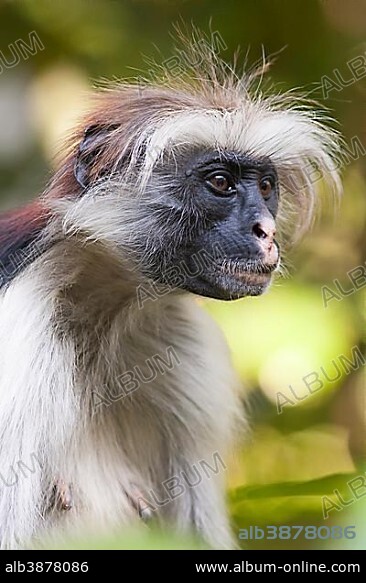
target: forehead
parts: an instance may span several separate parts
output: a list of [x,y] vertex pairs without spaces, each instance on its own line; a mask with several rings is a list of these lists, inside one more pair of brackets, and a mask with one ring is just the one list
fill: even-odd
[[301,122],[292,118],[292,112],[276,112],[247,106],[233,111],[207,110],[193,110],[189,109],[175,113],[161,120],[150,133],[145,143],[145,171],[147,175],[151,172],[154,166],[166,154],[186,153],[196,148],[202,151],[213,150],[221,153],[230,152],[238,159],[256,162],[265,160],[277,167],[278,163],[282,163],[292,159],[301,139]]
[[249,153],[244,153],[231,150],[220,150],[194,149],[187,158],[186,163],[188,170],[204,170],[219,165],[225,165],[236,170],[254,169],[260,171],[270,171],[275,173],[275,167],[269,157],[256,157]]

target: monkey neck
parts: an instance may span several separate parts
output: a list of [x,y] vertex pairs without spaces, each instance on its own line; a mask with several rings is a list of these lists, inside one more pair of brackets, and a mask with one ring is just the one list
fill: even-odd
[[[62,331],[85,335],[89,333],[95,335],[98,329],[106,329],[113,321],[116,315],[125,312],[125,327],[130,329],[141,324],[147,313],[154,312],[158,307],[158,295],[146,302],[152,306],[153,310],[147,310],[139,304],[138,292],[141,285],[141,279],[136,271],[131,268],[127,263],[120,260],[117,254],[103,244],[96,242],[85,244],[76,237],[71,238],[57,243],[45,253],[41,260],[47,272],[47,278],[50,294],[57,290],[55,300],[58,323],[62,322]],[[173,292],[170,296],[177,293]]]

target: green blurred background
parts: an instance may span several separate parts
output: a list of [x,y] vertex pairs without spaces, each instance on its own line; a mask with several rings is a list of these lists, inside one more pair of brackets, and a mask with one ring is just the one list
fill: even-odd
[[[365,424],[366,408],[364,367],[360,358],[355,370],[340,367],[341,354],[353,361],[352,348],[365,346],[365,286],[344,297],[333,283],[336,278],[345,290],[353,290],[347,272],[366,262],[366,157],[361,153],[345,157],[343,172],[345,193],[336,216],[328,203],[314,229],[284,260],[290,277],[279,280],[265,297],[248,299],[230,304],[208,301],[203,304],[224,330],[243,384],[242,393],[250,410],[251,435],[231,455],[227,476],[234,530],[252,525],[356,525],[357,536],[355,540],[312,541],[301,536],[295,541],[246,541],[246,548],[366,548],[366,488],[358,490],[358,499],[346,484],[352,477],[365,474]],[[227,47],[219,53],[229,61],[239,44],[244,56],[249,48],[249,62],[257,61],[264,52],[280,53],[268,76],[283,88],[300,87],[332,112],[348,144],[356,137],[366,153],[366,75],[362,73],[362,63],[366,63],[366,2],[362,0],[255,0],[149,0],[63,0],[2,0],[0,7],[0,208],[11,208],[40,193],[55,166],[62,139],[86,106],[88,88],[101,80],[135,76],[145,68],[144,55],[169,57],[174,43],[169,35],[175,22],[182,19],[205,30],[219,31]],[[174,541],[159,534],[143,532],[105,541],[78,541],[79,546],[152,548],[190,545],[189,541]],[[45,48],[26,58],[14,58],[19,38],[29,43],[30,32],[35,31]],[[331,510],[326,521],[322,514],[322,496],[328,496],[341,505],[332,492],[336,489],[351,503],[345,509]],[[311,395],[302,378],[313,373],[319,375],[318,391]],[[359,56],[358,80],[353,77],[347,62]],[[277,398],[279,392],[294,403],[287,402],[278,415]],[[324,306],[324,286],[338,293]],[[302,400],[295,400],[289,385]],[[321,91],[325,80],[329,91]]]

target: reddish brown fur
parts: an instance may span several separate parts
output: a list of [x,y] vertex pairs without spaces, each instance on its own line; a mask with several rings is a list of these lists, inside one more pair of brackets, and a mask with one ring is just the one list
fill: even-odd
[[2,249],[17,239],[24,238],[27,234],[31,235],[35,231],[39,232],[44,228],[47,223],[50,214],[41,199],[36,199],[36,200],[20,208],[4,212],[0,216],[0,249]]
[[211,108],[228,109],[238,107],[238,98],[222,89],[220,93],[214,91],[203,93],[195,92],[191,86],[190,92],[173,88],[127,86],[123,86],[110,91],[106,91],[95,96],[95,110],[88,115],[70,140],[69,153],[64,163],[55,176],[48,191],[48,195],[59,197],[77,195],[81,193],[82,189],[74,177],[74,165],[79,146],[83,139],[85,130],[96,127],[99,134],[85,151],[85,155],[89,155],[93,157],[90,175],[91,180],[97,179],[103,172],[113,169],[124,156],[128,156],[131,145],[129,137],[136,134],[136,127],[141,128],[141,133],[154,115],[161,117],[161,113],[166,113],[201,108],[207,109]]

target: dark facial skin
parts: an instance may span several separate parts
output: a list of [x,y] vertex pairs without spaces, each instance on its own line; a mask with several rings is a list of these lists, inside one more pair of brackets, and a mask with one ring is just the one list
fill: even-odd
[[[279,249],[275,239],[275,219],[278,208],[278,181],[275,169],[269,160],[258,160],[234,152],[203,151],[187,156],[179,166],[162,165],[158,179],[152,187],[152,193],[159,189],[157,184],[164,184],[155,200],[161,224],[157,229],[153,264],[149,265],[149,276],[156,280],[200,295],[223,300],[237,299],[249,295],[254,296],[262,294],[269,285],[272,273],[279,261]],[[168,237],[162,245],[162,237],[157,236],[163,227]]]

